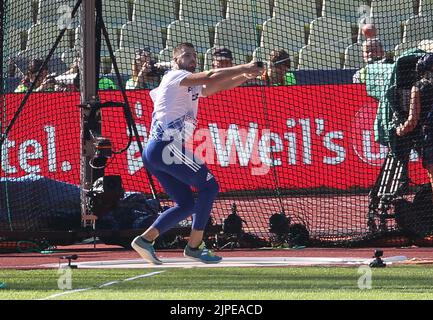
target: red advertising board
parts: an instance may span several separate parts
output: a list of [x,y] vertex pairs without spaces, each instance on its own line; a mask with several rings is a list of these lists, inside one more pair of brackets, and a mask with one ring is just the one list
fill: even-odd
[[[386,149],[374,142],[373,124],[377,108],[376,101],[368,97],[363,85],[322,85],[318,86],[254,87],[238,88],[199,100],[199,124],[191,144],[196,154],[206,162],[219,181],[222,191],[236,190],[273,189],[278,182],[279,187],[293,189],[322,187],[344,189],[372,186],[386,154]],[[79,185],[80,158],[80,124],[79,97],[77,93],[36,93],[31,96],[2,148],[1,177],[19,177],[32,173]],[[106,174],[121,174],[125,189],[136,191],[148,191],[147,177],[143,169],[137,145],[134,138],[129,150],[110,159]],[[126,146],[128,134],[127,126],[121,109],[108,109],[103,111],[103,135],[112,140],[114,147],[117,151]],[[152,107],[148,90],[128,91],[129,101],[140,133],[146,142],[149,129]],[[6,118],[3,123],[8,123],[22,100],[23,94],[8,94],[6,98]],[[420,160],[411,162],[411,177],[414,182],[424,182],[426,177],[420,166]],[[102,101],[123,101],[119,92],[106,91],[101,93]]]

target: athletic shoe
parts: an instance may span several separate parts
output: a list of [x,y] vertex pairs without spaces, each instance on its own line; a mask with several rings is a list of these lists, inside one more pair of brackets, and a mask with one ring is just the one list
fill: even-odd
[[187,245],[184,250],[184,257],[190,258],[207,264],[218,263],[222,260],[222,257],[217,256],[212,253],[211,251],[206,248],[204,242],[202,242],[202,243],[198,248],[198,250],[191,250],[191,248]]
[[157,255],[156,257],[155,251],[152,244],[150,243],[145,242],[141,237],[142,236],[137,236],[131,243],[132,248],[140,255],[143,259],[152,264],[158,265],[162,264],[162,261],[158,259]]

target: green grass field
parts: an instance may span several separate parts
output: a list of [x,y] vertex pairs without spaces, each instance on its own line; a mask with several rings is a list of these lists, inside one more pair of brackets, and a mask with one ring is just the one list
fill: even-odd
[[[148,299],[166,300],[205,299],[226,300],[297,299],[433,299],[433,269],[429,266],[406,266],[404,267],[390,267],[383,269],[372,269],[372,289],[359,290],[358,285],[359,274],[357,268],[353,267],[251,268],[206,268],[184,269],[167,269],[162,273],[129,281],[122,281],[128,278],[150,273],[162,269],[130,270],[72,270],[72,289],[92,288],[82,292],[69,293],[52,299],[88,300],[93,299]],[[66,291],[58,290],[58,270],[36,270],[30,271],[0,270],[0,283],[6,284],[0,290],[0,299],[42,299]],[[120,282],[102,288],[98,286],[114,281]]]

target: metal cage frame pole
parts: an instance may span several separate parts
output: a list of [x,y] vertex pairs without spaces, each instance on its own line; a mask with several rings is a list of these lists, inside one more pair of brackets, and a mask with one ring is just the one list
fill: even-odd
[[82,108],[80,108],[80,138],[81,143],[80,156],[80,192],[82,221],[83,227],[91,226],[95,229],[96,216],[89,213],[87,206],[88,198],[86,194],[93,184],[92,170],[90,163],[93,156],[92,143],[86,129],[90,126],[97,132],[101,132],[100,110],[97,111],[96,117],[90,117],[91,111],[91,105],[98,101],[97,93],[96,72],[96,56],[95,52],[96,46],[95,42],[96,28],[95,5],[96,0],[86,0],[82,2],[80,14],[80,49],[80,101]]
[[[3,135],[4,128],[6,115],[5,103],[5,99],[4,95],[5,93],[4,80],[4,61],[3,57],[4,53],[4,36],[5,20],[4,22],[5,16],[5,4],[6,4],[5,0],[0,0],[0,22],[1,20],[0,27],[0,68],[1,72],[0,85],[0,140],[2,139]],[[0,143],[0,178],[2,177],[1,173],[2,169],[3,158],[2,143]]]
[[[3,58],[4,50],[4,32],[5,22],[4,20],[5,16],[4,11],[5,13],[5,2],[4,0],[0,0],[0,22],[1,20],[0,29],[0,71],[1,69],[0,87],[0,137],[2,136],[4,128],[3,129],[4,121],[4,99],[4,62]],[[2,157],[2,153],[0,148],[0,164],[1,166]]]

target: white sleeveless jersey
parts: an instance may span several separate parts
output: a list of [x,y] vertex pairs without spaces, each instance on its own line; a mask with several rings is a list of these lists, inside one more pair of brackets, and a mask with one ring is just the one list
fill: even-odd
[[150,96],[154,104],[154,110],[152,116],[151,137],[161,139],[163,135],[167,135],[172,136],[177,133],[187,130],[187,134],[191,134],[195,127],[198,108],[198,102],[202,92],[202,86],[194,86],[192,87],[180,86],[180,82],[192,73],[185,70],[170,70],[164,75],[160,84],[158,87],[150,91]]

